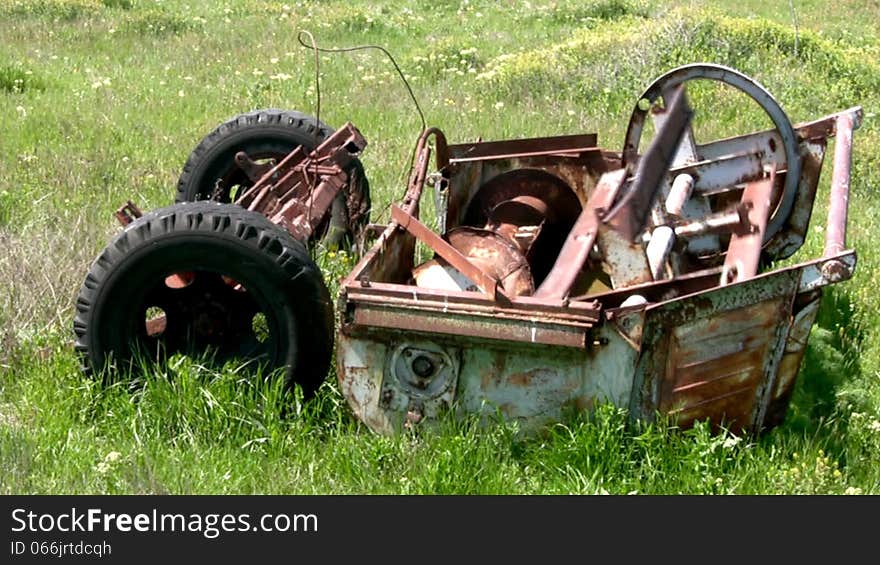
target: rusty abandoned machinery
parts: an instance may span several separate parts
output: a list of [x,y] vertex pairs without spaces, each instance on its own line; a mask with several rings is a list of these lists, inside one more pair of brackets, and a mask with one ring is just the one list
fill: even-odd
[[[532,429],[561,418],[567,409],[588,410],[600,401],[626,407],[634,420],[667,415],[683,427],[703,418],[732,430],[758,432],[783,420],[824,286],[851,278],[856,256],[845,241],[853,131],[861,124],[859,107],[793,126],[778,102],[757,82],[730,67],[694,63],[663,74],[637,98],[621,152],[600,148],[595,134],[450,144],[441,129],[425,127],[418,138],[411,178],[387,225],[368,224],[369,190],[358,156],[367,142],[350,122],[336,132],[297,112],[261,111],[240,116],[219,127],[194,150],[181,175],[177,204],[142,215],[130,202],[116,213],[126,227],[95,260],[79,295],[74,330],[87,369],[121,368],[176,353],[204,355],[220,363],[235,358],[283,370],[287,384],[313,394],[328,372],[335,337],[337,374],[341,390],[357,417],[376,432],[389,433],[448,415],[504,416]],[[773,128],[707,142],[695,139],[687,84],[708,79],[744,93],[765,112]],[[791,266],[773,268],[804,244],[828,141],[836,136],[824,253]],[[346,245],[373,241],[341,284],[334,327],[333,302],[307,246]],[[420,203],[426,191],[434,191],[437,232],[429,228]],[[434,252],[427,261],[418,261],[417,243]],[[649,116],[654,137],[642,140]]]

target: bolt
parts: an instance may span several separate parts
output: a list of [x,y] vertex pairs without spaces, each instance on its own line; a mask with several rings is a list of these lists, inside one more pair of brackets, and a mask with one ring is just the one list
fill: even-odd
[[427,378],[433,375],[435,371],[435,366],[433,361],[428,356],[420,355],[412,361],[412,371],[418,376],[422,378]]
[[835,282],[839,282],[846,279],[850,274],[849,270],[845,264],[839,260],[834,259],[822,265],[821,272],[823,277],[827,280],[833,283]]

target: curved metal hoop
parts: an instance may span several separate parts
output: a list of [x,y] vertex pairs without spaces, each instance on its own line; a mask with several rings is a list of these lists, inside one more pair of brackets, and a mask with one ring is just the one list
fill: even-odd
[[641,100],[647,100],[652,104],[667,90],[690,80],[699,79],[715,80],[738,89],[754,100],[769,116],[782,140],[787,169],[784,187],[777,207],[766,228],[764,240],[768,240],[780,230],[791,213],[801,174],[801,162],[796,134],[790,120],[774,97],[758,82],[734,69],[722,65],[707,63],[696,63],[675,68],[656,79],[640,96],[633,110],[627,129],[622,157],[624,166],[633,163],[636,159],[645,121],[650,105],[643,107]]

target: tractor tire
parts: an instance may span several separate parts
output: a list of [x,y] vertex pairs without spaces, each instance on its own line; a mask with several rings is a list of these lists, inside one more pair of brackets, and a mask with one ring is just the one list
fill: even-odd
[[[275,159],[276,163],[299,145],[310,151],[335,131],[330,127],[303,113],[274,109],[261,109],[236,116],[217,127],[198,144],[187,159],[178,182],[176,202],[215,199],[221,202],[230,202],[253,183],[235,163],[234,157],[237,152],[244,151],[255,160]],[[345,190],[338,195],[327,218],[315,231],[309,244],[319,243],[326,247],[350,246],[359,241],[363,229],[369,221],[370,201],[369,186],[362,164],[356,159],[349,168],[350,181]]]
[[301,386],[305,397],[310,397],[325,379],[329,369],[333,343],[333,305],[320,272],[303,244],[261,215],[233,205],[210,202],[193,202],[172,205],[152,212],[129,224],[94,260],[77,297],[74,323],[75,345],[87,373],[97,374],[108,368],[137,375],[142,367],[178,352],[221,367],[227,361],[243,361],[271,370],[282,368],[286,387]]

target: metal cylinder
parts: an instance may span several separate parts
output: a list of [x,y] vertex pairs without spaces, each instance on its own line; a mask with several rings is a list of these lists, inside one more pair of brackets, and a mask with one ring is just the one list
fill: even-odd
[[689,174],[684,173],[676,176],[673,181],[671,189],[665,203],[665,208],[667,213],[679,216],[681,215],[685,204],[691,197],[694,186],[694,178]]
[[844,251],[846,247],[846,229],[848,210],[848,199],[850,184],[851,156],[852,151],[853,119],[849,113],[840,115],[837,119],[836,130],[836,139],[828,217],[825,240],[824,257],[831,257]]
[[654,280],[659,280],[665,278],[665,266],[670,252],[673,246],[675,239],[675,234],[672,228],[666,225],[656,227],[652,232],[651,238],[647,246],[646,251],[652,276]]

